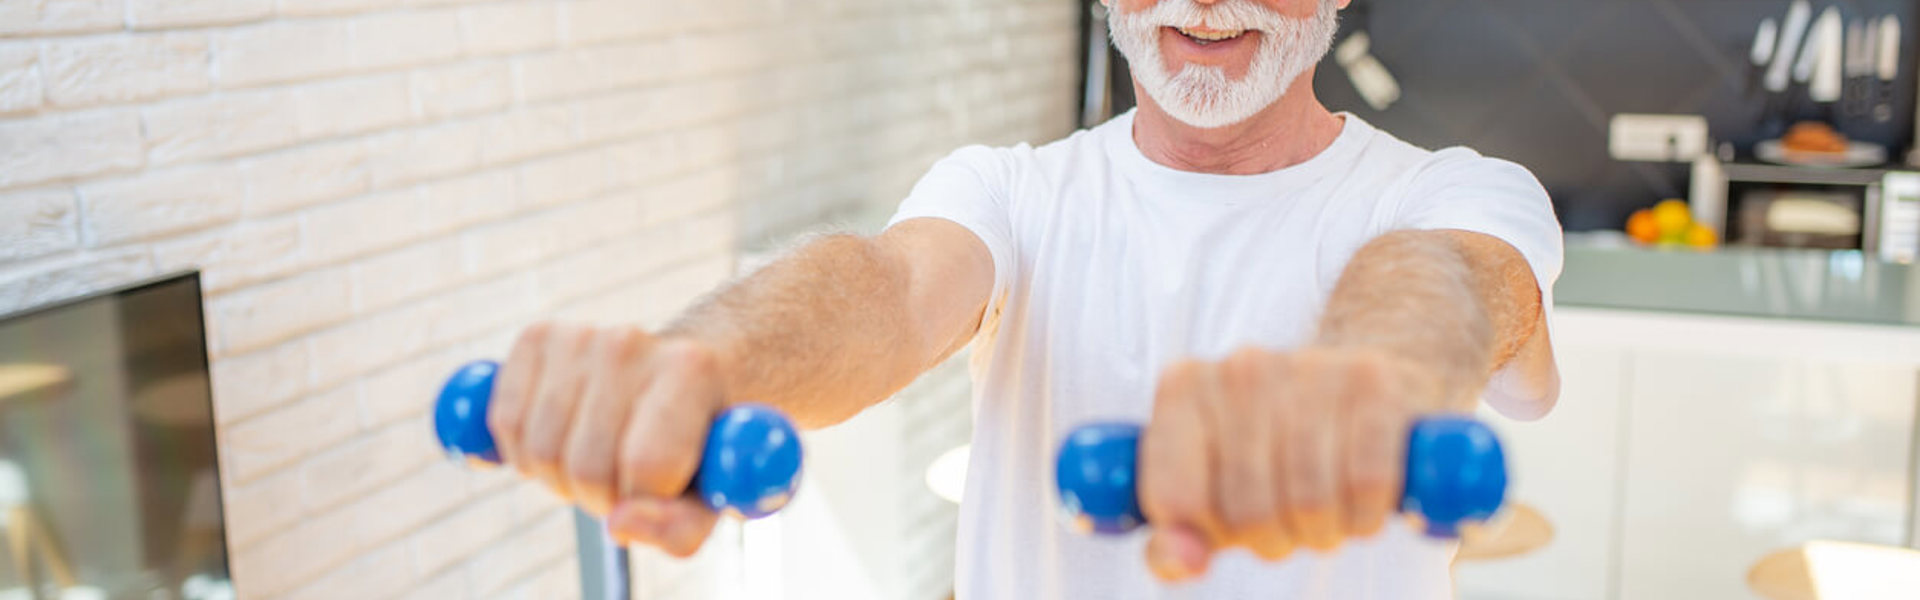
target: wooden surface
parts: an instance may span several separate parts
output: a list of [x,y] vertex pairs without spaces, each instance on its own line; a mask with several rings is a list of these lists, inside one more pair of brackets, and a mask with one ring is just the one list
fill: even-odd
[[1748,587],[1762,597],[1771,600],[1817,600],[1805,555],[1799,547],[1768,554],[1755,563],[1747,576]]
[[1552,542],[1554,535],[1553,525],[1540,513],[1527,504],[1515,503],[1508,508],[1504,514],[1481,526],[1463,528],[1459,549],[1455,557],[1456,561],[1490,560],[1518,556],[1543,548]]
[[1906,548],[1868,544],[1817,541],[1767,554],[1755,563],[1747,575],[1748,586],[1755,593],[1768,600],[1910,600],[1920,596],[1920,551]]
[[29,571],[33,562],[28,558],[37,544],[44,565],[48,568],[55,583],[62,588],[70,588],[76,586],[78,582],[63,550],[41,520],[26,505],[4,507],[8,514],[5,520],[9,542],[17,571],[22,578],[31,579]]
[[72,381],[72,375],[68,369],[56,365],[36,364],[0,364],[0,404],[16,398],[22,398],[64,387]]

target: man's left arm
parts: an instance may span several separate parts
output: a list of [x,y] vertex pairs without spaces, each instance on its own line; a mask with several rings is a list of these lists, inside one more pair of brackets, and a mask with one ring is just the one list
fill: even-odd
[[1368,242],[1349,261],[1328,301],[1315,344],[1321,347],[1380,352],[1424,367],[1433,377],[1431,394],[1420,394],[1435,403],[1429,410],[1471,411],[1485,391],[1490,402],[1506,416],[1524,419],[1539,418],[1551,410],[1557,397],[1558,379],[1550,344],[1541,288],[1524,256],[1511,245],[1494,236],[1463,230],[1396,230]]
[[1140,503],[1154,527],[1146,547],[1149,565],[1161,579],[1183,580],[1205,572],[1213,554],[1223,547],[1245,547],[1263,559],[1280,559],[1303,547],[1330,552],[1352,536],[1367,537],[1382,529],[1398,502],[1406,426],[1423,414],[1470,411],[1491,378],[1503,380],[1492,395],[1520,400],[1498,408],[1512,416],[1539,416],[1551,408],[1558,388],[1536,271],[1515,247],[1491,235],[1455,229],[1398,230],[1369,241],[1349,260],[1329,299],[1315,342],[1291,352],[1247,347],[1221,362],[1178,362],[1161,376],[1152,420],[1141,441]]
[[1247,347],[1220,361],[1187,360],[1166,367],[1156,390],[1153,416],[1141,439],[1138,495],[1142,510],[1155,525],[1146,545],[1149,565],[1162,579],[1179,580],[1203,574],[1217,550],[1240,546],[1267,560],[1281,559],[1302,548],[1329,552],[1350,538],[1371,536],[1385,526],[1399,503],[1407,427],[1425,413],[1471,411],[1480,398],[1509,418],[1537,419],[1553,409],[1559,386],[1548,331],[1552,284],[1562,263],[1560,230],[1544,188],[1520,166],[1462,151],[1443,151],[1386,214],[1382,234],[1366,243],[1347,261],[1326,303],[1316,336],[1303,347],[1286,350]]

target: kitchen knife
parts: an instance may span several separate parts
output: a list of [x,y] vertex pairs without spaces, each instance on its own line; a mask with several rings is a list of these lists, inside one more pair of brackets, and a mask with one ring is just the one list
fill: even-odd
[[1837,7],[1829,7],[1816,19],[1812,21],[1803,36],[1802,43],[1793,65],[1792,74],[1794,83],[1811,85],[1813,76],[1825,46],[1824,35],[1826,31],[1825,23],[1830,19],[1839,19]]
[[1843,80],[1842,63],[1843,59],[1844,25],[1838,7],[1829,7],[1816,23],[1817,37],[1809,40],[1809,45],[1817,48],[1809,91],[1811,99],[1819,103],[1833,103],[1841,99]]
[[1875,120],[1883,123],[1892,120],[1893,83],[1898,74],[1900,66],[1901,36],[1901,23],[1896,15],[1887,15],[1880,20],[1877,36],[1878,54],[1876,74],[1878,81],[1875,105],[1872,110]]
[[1779,34],[1779,43],[1772,55],[1772,62],[1766,76],[1764,83],[1767,90],[1774,93],[1785,92],[1790,82],[1791,71],[1794,65],[1794,53],[1799,50],[1811,16],[1810,6],[1806,0],[1795,0],[1790,7]]
[[1770,17],[1763,20],[1757,28],[1750,52],[1750,65],[1747,87],[1750,94],[1764,89],[1761,84],[1769,62],[1773,55],[1778,34],[1778,23]]

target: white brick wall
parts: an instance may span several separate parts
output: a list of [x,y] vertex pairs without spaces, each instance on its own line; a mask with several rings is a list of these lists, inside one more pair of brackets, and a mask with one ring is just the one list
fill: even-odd
[[127,23],[136,29],[155,29],[226,24],[260,19],[269,15],[273,8],[273,0],[127,0]]
[[[518,327],[541,316],[657,324],[733,272],[735,251],[852,207],[893,204],[930,162],[963,143],[1041,142],[1064,135],[1071,121],[1076,3],[1065,0],[411,0],[0,0],[0,313],[182,268],[203,270],[233,569],[244,598],[554,598],[578,595],[572,533],[566,510],[543,492],[504,474],[468,472],[440,463],[423,426],[428,403],[445,373],[465,359],[500,355]],[[713,589],[684,578],[721,576],[694,563],[643,598]]]
[[204,91],[210,86],[207,67],[208,46],[206,36],[195,33],[168,33],[164,34],[107,35],[44,46],[40,58],[45,80],[45,95],[49,104],[63,107],[147,100],[165,96]]
[[32,1],[0,3],[0,35],[76,33],[80,32],[113,30],[123,27],[125,0],[32,0]]

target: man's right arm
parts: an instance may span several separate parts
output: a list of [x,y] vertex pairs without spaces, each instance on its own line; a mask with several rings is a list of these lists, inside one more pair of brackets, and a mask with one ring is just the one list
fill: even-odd
[[965,228],[942,219],[913,219],[899,223],[877,237],[836,235],[816,240],[780,262],[730,286],[690,310],[662,333],[662,337],[691,339],[712,350],[730,400],[748,400],[775,405],[806,428],[835,424],[890,396],[965,345],[979,327],[993,282],[993,262],[985,246]]
[[902,221],[874,238],[838,234],[814,241],[752,275],[722,288],[657,334],[629,326],[601,327],[537,324],[523,332],[501,370],[489,416],[490,428],[507,463],[592,512],[608,516],[610,528],[625,541],[651,544],[677,555],[690,555],[708,535],[715,516],[695,499],[682,496],[697,467],[708,422],[730,402],[751,401],[776,406],[805,428],[835,424],[883,400],[964,345],[978,328],[994,283],[994,264],[987,246],[968,229],[948,220],[924,218]]

